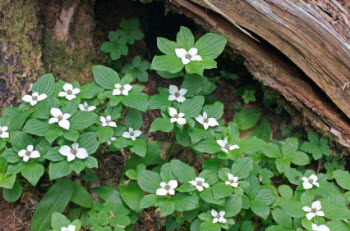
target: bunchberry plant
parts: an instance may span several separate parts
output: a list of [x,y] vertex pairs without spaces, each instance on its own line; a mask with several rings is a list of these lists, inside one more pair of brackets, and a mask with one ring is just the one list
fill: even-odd
[[[267,114],[257,107],[239,110],[231,120],[223,120],[224,104],[212,94],[216,89],[216,78],[206,78],[203,70],[216,68],[216,59],[222,52],[226,43],[226,37],[210,33],[201,37],[196,41],[189,28],[181,27],[175,42],[159,37],[157,43],[159,49],[164,55],[154,57],[151,66],[161,77],[180,79],[164,88],[158,88],[159,93],[149,96],[143,92],[144,87],[134,81],[147,81],[149,64],[138,56],[121,69],[121,74],[111,68],[99,65],[91,67],[95,81],[81,86],[75,81],[68,83],[60,80],[56,82],[51,74],[43,75],[33,86],[30,93],[22,98],[23,102],[17,107],[3,109],[0,121],[0,185],[4,199],[11,202],[18,201],[23,191],[23,186],[36,185],[46,173],[51,181],[57,180],[49,189],[38,205],[33,217],[31,231],[45,231],[51,228],[55,231],[96,230],[116,231],[131,230],[143,209],[154,207],[166,221],[166,230],[217,231],[221,230],[312,231],[349,231],[350,173],[345,169],[344,159],[331,156],[328,141],[312,132],[308,132],[308,142],[298,137],[288,137],[282,140],[274,139]],[[93,200],[89,192],[81,184],[94,183],[97,179],[92,170],[98,167],[98,160],[94,157],[104,158],[109,152],[120,153],[127,159],[117,190],[107,186],[101,186],[90,189],[99,196]],[[137,19],[123,21],[120,25],[121,29],[110,33],[110,42],[103,43],[101,50],[110,54],[113,61],[128,53],[128,46],[143,37]],[[170,149],[161,149],[161,142],[153,140],[151,136],[155,131],[169,133],[170,139],[165,142]],[[157,110],[161,115],[153,120],[149,130],[144,125],[144,114],[149,110]],[[246,103],[255,101],[254,92],[244,88],[242,96]],[[191,162],[186,157],[191,152],[202,160]],[[227,72],[220,72],[223,77],[235,80],[236,76]],[[67,217],[61,214],[68,210]],[[69,177],[76,179],[73,184]]]

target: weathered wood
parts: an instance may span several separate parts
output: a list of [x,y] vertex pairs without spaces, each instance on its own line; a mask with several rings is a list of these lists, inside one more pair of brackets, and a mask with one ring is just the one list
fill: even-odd
[[[348,103],[350,90],[343,86],[350,80],[350,56],[349,45],[333,29],[317,16],[315,12],[304,3],[299,3],[295,1],[279,1],[270,0],[266,1],[236,0],[174,0],[169,3],[170,8],[191,18],[198,24],[209,30],[228,36],[228,45],[245,58],[245,64],[250,72],[266,84],[280,93],[297,108],[301,111],[306,121],[336,141],[344,147],[350,148],[350,124],[349,120],[350,108]],[[287,56],[294,64],[277,52],[257,42],[260,38],[253,39],[249,32],[253,32],[270,43]],[[308,78],[312,79],[315,83],[310,82]],[[290,9],[294,7],[298,9]]]

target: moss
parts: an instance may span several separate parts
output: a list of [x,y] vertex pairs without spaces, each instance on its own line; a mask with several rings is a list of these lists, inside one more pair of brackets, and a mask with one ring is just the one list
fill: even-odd
[[19,57],[20,63],[23,71],[19,71],[16,75],[18,77],[26,77],[30,76],[37,77],[32,74],[33,73],[42,71],[41,60],[40,62],[41,52],[40,42],[41,36],[41,28],[39,24],[38,15],[40,9],[36,1],[30,1],[18,0],[14,1],[8,0],[2,0],[0,3],[0,12],[2,12],[2,21],[0,25],[1,39],[5,42],[7,47],[5,55],[8,57]]

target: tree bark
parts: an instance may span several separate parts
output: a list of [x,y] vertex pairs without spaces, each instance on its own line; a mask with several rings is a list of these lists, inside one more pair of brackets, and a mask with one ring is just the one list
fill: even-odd
[[[341,36],[322,16],[307,3],[300,1],[289,0],[285,1],[273,0],[258,1],[252,0],[172,0],[168,5],[174,11],[182,13],[191,18],[198,24],[213,32],[225,35],[228,39],[228,46],[245,58],[245,64],[250,72],[257,78],[262,80],[264,84],[276,90],[295,106],[304,116],[305,122],[309,123],[331,138],[345,148],[350,148],[350,111],[349,102],[350,90],[348,86],[350,82],[350,46],[347,40]],[[266,41],[271,46],[265,46]]]

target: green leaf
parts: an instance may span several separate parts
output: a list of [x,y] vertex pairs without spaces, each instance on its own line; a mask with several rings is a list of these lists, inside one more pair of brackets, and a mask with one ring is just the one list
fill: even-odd
[[34,147],[36,143],[34,138],[27,134],[22,132],[12,132],[10,138],[11,136],[11,142],[13,146],[13,149],[17,152],[19,152],[21,150],[26,149],[28,145],[34,145]]
[[138,183],[141,189],[147,192],[152,193],[156,193],[156,191],[159,187],[160,188],[161,179],[159,174],[155,172],[147,170],[141,170],[138,176]]
[[338,185],[347,190],[350,190],[350,173],[347,171],[339,170],[335,170],[334,172],[333,170],[333,175]]
[[32,92],[37,92],[40,94],[44,93],[48,96],[50,96],[54,94],[55,92],[55,88],[56,88],[54,76],[50,73],[42,76],[34,83],[32,88]]
[[14,184],[16,180],[16,174],[10,175],[5,175],[4,173],[0,173],[0,188],[8,189],[12,189]]
[[57,162],[50,162],[49,167],[49,174],[50,180],[58,179],[59,178],[69,175],[72,171],[70,167],[68,162],[64,160],[63,161]]
[[130,141],[133,143],[133,146],[129,149],[133,152],[138,155],[142,157],[145,157],[147,148],[147,146],[146,142],[140,139],[138,139],[134,141]]
[[159,50],[163,53],[167,55],[176,55],[175,50],[177,47],[177,46],[176,42],[171,41],[165,38],[159,37],[157,37],[157,46]]
[[252,159],[248,157],[245,157],[234,163],[231,168],[231,172],[232,172],[234,176],[236,176],[240,179],[244,179],[248,177],[253,169],[253,161]]
[[303,166],[304,166],[310,163],[309,157],[305,153],[300,151],[297,151],[292,154],[284,157],[288,158],[289,161],[296,165]]
[[14,184],[12,189],[10,189],[4,188],[2,192],[5,200],[11,203],[16,202],[21,196],[23,191],[22,187],[20,183],[16,181]]
[[149,102],[149,110],[160,109],[164,109],[170,107],[172,103],[168,99],[168,95],[164,94],[157,94],[152,96],[151,95]]
[[98,65],[92,67],[94,78],[97,84],[103,88],[108,89],[114,89],[114,86],[115,84],[120,82],[120,79],[119,74],[112,69],[104,66]]
[[261,189],[256,195],[254,199],[252,199],[256,202],[258,202],[266,205],[270,205],[276,200],[276,196],[275,195],[271,190],[265,189]]
[[212,186],[212,189],[214,198],[218,200],[219,199],[228,197],[233,194],[233,189],[230,185],[226,185],[224,182],[220,182]]
[[272,158],[282,158],[282,154],[279,146],[275,144],[271,143],[270,143],[266,145],[265,145],[263,149],[263,152],[267,157]]
[[216,223],[212,223],[212,221],[204,221],[206,222],[202,222],[199,227],[199,231],[220,231],[222,230],[220,224]]
[[187,99],[184,103],[182,103],[179,110],[184,113],[186,117],[195,117],[199,115],[202,109],[204,102],[204,97],[202,96],[195,96],[195,97],[191,99]]
[[65,209],[72,197],[74,190],[74,186],[70,180],[65,179],[57,182],[52,186],[39,203],[33,215],[31,223],[30,231],[47,231],[50,227],[50,222],[52,214],[56,212],[62,213]]
[[183,48],[187,50],[187,51],[191,48],[193,47],[194,43],[194,37],[190,29],[189,29],[186,27],[182,26],[181,25],[180,30],[177,34],[176,39],[177,45],[178,47],[176,48]]
[[237,124],[240,129],[245,130],[252,128],[258,121],[262,112],[260,109],[245,109],[247,110],[242,110],[235,114],[234,118],[234,122]]
[[87,132],[83,134],[82,134],[77,141],[79,144],[79,146],[86,149],[89,155],[95,153],[99,146],[99,142],[97,140],[97,134],[93,132]]
[[158,202],[159,196],[158,196],[154,194],[149,194],[147,195],[146,195],[141,199],[140,204],[140,208],[148,208],[154,206]]
[[271,127],[270,126],[266,118],[266,116],[264,116],[261,121],[259,125],[253,130],[252,135],[253,136],[255,136],[267,142],[269,142],[272,135]]
[[[199,62],[201,61],[191,61],[191,62],[185,65],[186,72],[189,73],[193,74],[197,74],[201,76],[203,76],[204,68],[205,68],[203,64],[205,63],[203,61]],[[206,68],[209,69],[211,68]]]
[[78,111],[70,120],[70,125],[71,125],[70,129],[74,129],[81,130],[85,129],[89,127],[95,123],[98,123],[99,119],[99,117],[96,113],[83,111]]
[[217,143],[213,138],[214,137],[210,137],[206,139],[201,141],[196,144],[191,146],[194,149],[200,152],[207,153],[215,153],[220,151],[220,147]]
[[270,213],[270,207],[266,205],[265,204],[260,202],[252,201],[251,204],[251,208],[253,212],[257,215],[261,217],[262,217],[265,221]]
[[160,174],[162,181],[166,182],[170,182],[168,181],[172,180],[176,179],[172,171],[171,164],[169,163],[167,163],[163,165],[160,170]]
[[130,45],[133,45],[136,39],[137,40],[141,40],[144,36],[143,32],[139,29],[140,23],[138,18],[134,18],[130,19],[123,19],[120,24],[120,27],[126,32],[126,36]]
[[174,55],[163,55],[159,56],[154,56],[154,57],[151,64],[151,70],[161,71],[165,71],[174,74],[180,72],[183,68],[184,66],[181,60],[181,59]]
[[119,188],[120,194],[123,200],[128,206],[129,208],[138,213],[142,211],[142,209],[140,206],[141,199],[145,196],[144,195],[142,191],[136,183],[131,181],[127,181],[129,182],[123,182],[125,183],[119,185]]
[[286,228],[291,229],[292,229],[292,218],[285,213],[282,209],[278,208],[277,208],[272,211],[272,215],[275,221],[280,225]]
[[40,136],[45,136],[48,131],[52,125],[48,124],[48,122],[44,122],[37,119],[30,119],[26,124],[23,129],[23,133],[24,132],[35,135]]
[[61,214],[56,212],[54,212],[51,219],[51,224],[52,228],[56,230],[60,230],[63,227],[68,227],[66,226],[70,225],[70,220],[69,222],[68,218]]
[[290,216],[297,218],[300,218],[305,216],[305,212],[301,209],[304,207],[302,203],[300,201],[296,201],[292,199],[284,199],[280,198],[277,202],[277,205],[281,207],[284,212]]
[[169,163],[171,163],[171,167],[174,174],[179,181],[183,183],[186,183],[190,181],[195,179],[196,175],[194,169],[190,166],[187,164],[186,164],[179,160],[173,160]]
[[227,38],[221,35],[216,34],[212,33],[208,33],[198,39],[194,46],[198,49],[198,54],[202,56],[206,56],[212,59],[214,59],[218,57],[223,51],[225,47],[227,40]]
[[189,195],[181,193],[176,193],[172,198],[173,203],[174,201],[176,211],[182,212],[187,211],[193,210],[199,207],[199,197],[195,194]]
[[106,142],[114,135],[114,131],[113,128],[109,127],[107,127],[99,126],[97,129],[97,135],[100,143],[102,143]]
[[122,101],[125,106],[133,108],[141,111],[146,112],[148,107],[148,95],[147,95],[143,93],[131,93],[126,97],[122,100]]
[[85,84],[81,87],[81,91],[79,95],[82,99],[91,99],[95,97],[101,92],[103,91],[103,88],[98,85],[94,82],[93,82]]
[[34,187],[44,173],[44,166],[38,163],[32,162],[31,163],[27,163],[25,167],[21,172],[22,176],[28,180]]
[[150,63],[146,60],[144,60],[142,61],[140,56],[136,56],[132,61],[132,64],[129,64],[125,65],[121,71],[123,74],[127,74],[127,73],[131,74],[133,78],[132,80],[137,80],[141,82],[147,82],[148,80],[148,73],[147,71],[150,67]]
[[122,203],[122,200],[118,191],[115,189],[111,187],[105,186],[99,186],[91,189],[96,192],[96,194],[105,201],[108,202]]
[[140,129],[143,123],[143,119],[141,114],[138,110],[134,109],[130,109],[126,115],[125,118],[125,125],[129,128],[133,128],[134,130],[139,129]]
[[167,118],[156,118],[152,123],[149,132],[160,131],[165,132],[169,132],[173,130],[174,126],[174,124],[170,122],[171,121]]
[[161,216],[167,216],[171,214],[175,211],[175,205],[172,200],[163,199],[158,202],[159,208],[161,212]]
[[323,137],[319,140],[318,135],[317,133],[313,132],[308,132],[308,139],[309,141],[303,143],[300,148],[301,150],[312,154],[314,159],[317,160],[321,158],[323,154],[324,155],[329,156],[330,154],[330,148],[328,144],[328,140],[327,139]]
[[93,204],[93,202],[92,198],[90,194],[85,188],[80,185],[76,184],[74,184],[74,191],[72,196],[71,201],[72,202],[82,207],[87,208],[92,208]]
[[224,107],[223,103],[219,102],[215,102],[214,104],[206,105],[203,108],[203,112],[206,112],[208,116],[208,118],[213,118],[217,119],[217,120],[221,118],[223,114]]
[[226,212],[225,216],[228,217],[232,217],[236,215],[241,211],[242,207],[242,201],[241,197],[240,197],[236,195],[233,195],[228,198],[227,198],[225,202],[225,206],[224,211]]
[[78,140],[79,135],[80,135],[78,131],[73,129],[69,129],[71,130],[64,130],[63,135],[64,138],[70,141],[76,142],[77,138]]

